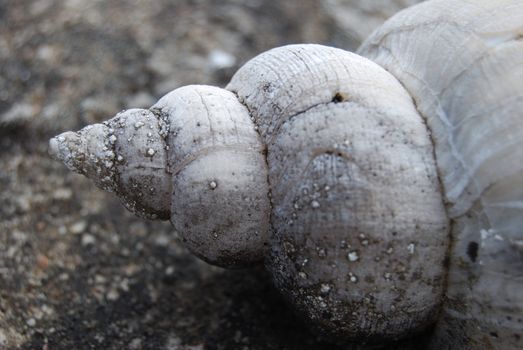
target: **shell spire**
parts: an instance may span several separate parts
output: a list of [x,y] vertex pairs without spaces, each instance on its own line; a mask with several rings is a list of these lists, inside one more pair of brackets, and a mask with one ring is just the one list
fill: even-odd
[[102,124],[95,124],[88,126],[77,132],[73,132],[69,131],[61,134],[51,139],[49,145],[49,154],[55,159],[62,161],[70,170],[83,175],[91,179],[101,188],[110,192],[115,192],[115,154],[112,146],[108,128]]
[[77,132],[67,132],[50,139],[49,152],[52,157],[63,162],[69,169],[93,180],[98,187],[116,194],[130,211],[142,217],[153,219],[169,219],[187,247],[196,255],[209,263],[229,267],[249,265],[263,260],[269,225],[269,205],[266,162],[263,145],[247,110],[232,92],[215,87],[199,85],[193,85],[176,89],[165,96],[149,109],[132,109],[121,112],[113,118],[102,123],[88,126]]
[[169,188],[169,179],[166,163],[165,144],[166,126],[155,114],[148,110],[138,109],[131,109],[119,113],[113,118],[101,124],[89,125],[77,132],[68,131],[51,139],[49,143],[49,152],[52,157],[63,162],[68,168],[89,178],[100,188],[109,192],[115,192],[129,210],[140,216],[148,218],[168,219],[170,211]]

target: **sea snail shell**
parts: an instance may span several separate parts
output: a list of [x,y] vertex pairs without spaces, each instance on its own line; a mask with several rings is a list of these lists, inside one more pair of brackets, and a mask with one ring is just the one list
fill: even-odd
[[292,45],[271,50],[252,59],[235,74],[226,89],[207,86],[185,86],[166,95],[148,110],[134,109],[125,111],[105,122],[60,135],[50,140],[50,152],[70,168],[91,178],[101,187],[117,194],[129,210],[147,218],[170,219],[190,251],[210,263],[231,267],[247,265],[264,259],[281,293],[319,330],[349,341],[379,343],[402,338],[436,323],[432,348],[507,349],[520,348],[523,324],[523,156],[523,3],[515,0],[466,2],[443,0],[430,1],[403,11],[384,24],[360,47],[359,55],[319,45]]

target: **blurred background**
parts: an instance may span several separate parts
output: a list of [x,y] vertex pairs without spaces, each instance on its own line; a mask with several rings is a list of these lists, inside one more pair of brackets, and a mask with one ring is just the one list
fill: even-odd
[[228,271],[210,266],[191,256],[181,245],[168,223],[141,220],[126,211],[116,198],[99,190],[85,178],[71,173],[47,156],[47,140],[58,133],[110,118],[120,110],[133,107],[148,107],[164,94],[180,86],[194,83],[224,86],[236,70],[250,58],[270,48],[291,43],[313,42],[354,50],[368,34],[396,11],[420,1],[412,0],[291,0],[281,1],[259,0],[129,0],[0,0],[0,349],[194,349],[316,349],[327,346],[294,317],[274,290],[263,269]]

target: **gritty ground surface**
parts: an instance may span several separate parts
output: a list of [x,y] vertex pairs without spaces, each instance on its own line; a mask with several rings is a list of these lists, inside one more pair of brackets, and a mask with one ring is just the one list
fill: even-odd
[[222,86],[245,60],[271,47],[295,42],[316,42],[348,47],[354,44],[354,38],[345,43],[333,20],[319,3],[311,0],[267,1],[189,1],[62,1],[0,0],[0,349],[317,349],[328,347],[309,331],[285,306],[262,269],[229,271],[209,266],[193,257],[184,249],[168,223],[144,221],[125,211],[116,198],[97,189],[83,177],[73,174],[47,156],[47,139],[57,133],[109,118],[123,108],[148,106],[171,89],[190,83],[204,83]]

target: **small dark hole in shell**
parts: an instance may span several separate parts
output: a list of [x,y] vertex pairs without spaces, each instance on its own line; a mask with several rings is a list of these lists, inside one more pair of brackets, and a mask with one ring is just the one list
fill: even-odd
[[332,99],[332,102],[337,103],[342,102],[346,100],[346,96],[343,94],[339,92],[337,92]]
[[479,246],[477,242],[470,242],[467,247],[467,254],[471,260],[472,262],[476,262],[476,258],[477,260]]

